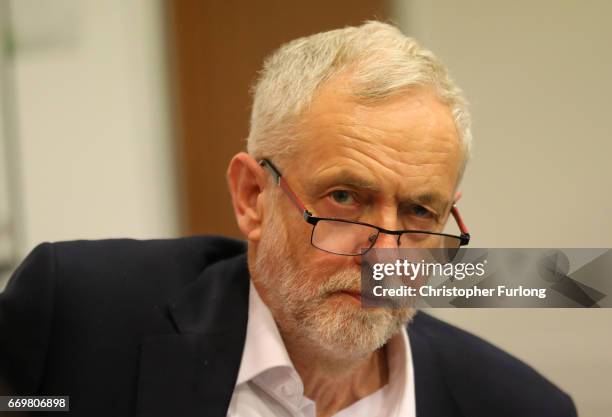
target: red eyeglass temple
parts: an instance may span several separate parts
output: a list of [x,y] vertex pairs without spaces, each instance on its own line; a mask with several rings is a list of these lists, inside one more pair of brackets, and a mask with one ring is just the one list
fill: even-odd
[[303,213],[308,212],[308,211],[297,195],[296,195],[282,176],[280,176],[278,181],[279,185],[287,194],[294,205]]
[[468,234],[468,230],[464,223],[462,218],[456,206],[454,204],[451,210],[451,212],[457,223],[459,227],[462,234]]

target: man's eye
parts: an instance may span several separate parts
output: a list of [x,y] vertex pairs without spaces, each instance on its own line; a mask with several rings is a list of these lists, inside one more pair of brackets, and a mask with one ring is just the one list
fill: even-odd
[[330,193],[331,198],[337,203],[346,205],[348,204],[352,204],[356,203],[354,198],[350,192],[345,190],[335,190]]
[[419,205],[414,205],[416,206],[412,206],[411,210],[412,214],[416,215],[418,217],[427,218],[432,217],[433,213],[424,207]]

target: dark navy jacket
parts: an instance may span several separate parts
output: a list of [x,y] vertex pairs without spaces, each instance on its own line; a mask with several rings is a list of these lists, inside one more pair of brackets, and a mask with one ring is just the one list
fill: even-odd
[[[244,243],[221,237],[201,236],[181,239],[144,241],[128,240],[80,241],[39,245],[21,264],[0,296],[0,379],[15,395],[69,395],[71,412],[61,415],[118,417],[129,416],[191,417],[225,416],[235,384],[243,350],[248,314],[249,278]],[[417,417],[469,416],[474,417],[555,417],[576,416],[571,398],[525,364],[478,338],[423,313],[418,313],[408,329],[414,364]]]

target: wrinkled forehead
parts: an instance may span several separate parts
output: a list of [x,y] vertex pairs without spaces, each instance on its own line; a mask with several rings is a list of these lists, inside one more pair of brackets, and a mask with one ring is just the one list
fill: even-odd
[[450,107],[439,99],[430,87],[416,87],[375,102],[365,102],[352,96],[344,84],[339,80],[330,83],[320,90],[302,119],[300,126],[300,139],[298,166],[293,168],[319,182],[321,176],[341,175],[345,177],[355,177],[378,187],[390,187],[389,192],[396,192],[403,188],[435,188],[441,192],[451,193],[455,188],[464,156],[455,122]]

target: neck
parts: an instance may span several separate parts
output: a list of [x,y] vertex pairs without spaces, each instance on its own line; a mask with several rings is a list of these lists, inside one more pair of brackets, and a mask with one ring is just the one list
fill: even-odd
[[[269,294],[269,289],[257,279],[257,274],[251,271],[253,283],[263,301],[271,311],[273,315],[290,358],[302,380],[304,387],[304,395],[315,402],[317,411],[317,417],[325,417],[330,416],[378,390],[388,383],[388,368],[386,347],[384,346],[370,353],[361,356],[337,355],[331,358],[329,352],[323,352],[319,346],[314,346],[302,337],[294,324],[286,323],[282,319],[282,314],[274,314],[282,309]],[[249,265],[253,265],[255,260],[253,254],[249,250]]]
[[304,384],[304,395],[316,403],[317,417],[324,417],[331,416],[381,388],[388,382],[388,371],[386,350],[384,346],[366,356],[358,358],[332,359],[323,354],[317,354],[315,349],[302,343],[291,343],[292,338],[283,336],[287,350],[292,361]]

